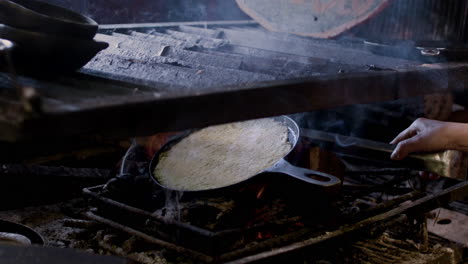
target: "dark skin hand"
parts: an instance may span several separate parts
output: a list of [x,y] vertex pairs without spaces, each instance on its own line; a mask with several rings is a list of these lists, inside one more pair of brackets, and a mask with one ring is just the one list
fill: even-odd
[[468,151],[468,124],[437,121],[423,118],[419,118],[405,130],[398,135],[390,144],[398,144],[391,156],[392,159],[397,160],[403,160],[408,154],[416,152],[433,152],[447,150],[451,150]]

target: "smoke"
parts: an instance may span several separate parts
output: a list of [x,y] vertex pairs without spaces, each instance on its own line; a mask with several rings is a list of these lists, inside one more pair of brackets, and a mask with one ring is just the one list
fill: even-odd
[[209,15],[208,11],[208,7],[206,4],[196,0],[186,0],[184,1],[175,1],[171,4],[171,8],[168,9],[167,16],[168,20],[175,21],[204,21],[208,20]]
[[392,39],[401,39],[419,41],[433,40],[450,41],[462,41],[466,40],[466,36],[465,29],[468,22],[467,15],[468,2],[464,0],[441,1],[439,0],[427,0],[423,1],[417,0],[398,0],[392,2],[388,8],[370,20],[365,24],[355,29],[354,33],[360,37],[374,39],[379,38],[383,35]]
[[[361,104],[305,113],[296,114],[291,116],[298,124],[300,127],[324,131],[341,135],[361,138],[384,142],[388,142],[413,122],[416,118],[424,116],[424,99],[421,97],[416,97],[388,102],[369,104]],[[335,138],[336,142],[342,146],[352,146],[354,142],[343,141],[341,138]]]
[[339,135],[336,135],[335,138],[335,142],[340,146],[346,148],[346,147],[350,147],[356,144],[352,138],[345,138]]
[[166,221],[171,222],[180,222],[181,220],[181,209],[180,202],[182,198],[183,194],[183,192],[167,190],[165,190],[165,204],[163,208],[158,210],[154,212],[154,215],[164,218]]
[[172,0],[168,1],[162,0],[108,0],[104,1],[84,0],[39,0],[49,3],[68,8],[92,18],[101,24],[137,23],[196,21],[229,20],[243,20],[248,18],[237,6],[234,0]]
[[[465,28],[468,22],[467,16],[468,2],[464,1],[445,1],[429,0],[425,1],[411,0],[395,0],[386,10],[359,26],[343,35],[338,39],[345,41],[360,39],[366,41],[365,48],[372,53],[386,57],[401,58],[421,65],[420,70],[416,75],[421,81],[414,84],[414,91],[422,91],[437,90],[441,92],[449,91],[450,85],[461,86],[463,82],[456,83],[451,80],[448,72],[437,66],[430,65],[436,63],[443,63],[453,60],[462,59],[458,53],[451,54],[450,50],[467,39]],[[295,119],[304,127],[326,131],[339,134],[364,138],[379,141],[387,142],[404,129],[415,119],[425,115],[423,96],[390,102],[349,106],[303,114],[295,115]],[[352,142],[342,142],[337,138],[337,142],[342,145],[352,144]],[[434,105],[435,109],[441,105]],[[393,68],[389,64],[388,68]]]

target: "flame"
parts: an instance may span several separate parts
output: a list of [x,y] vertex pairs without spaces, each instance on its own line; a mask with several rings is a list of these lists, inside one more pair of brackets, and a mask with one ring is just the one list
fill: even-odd
[[263,185],[257,194],[256,198],[259,199],[263,196],[265,189],[266,188],[264,184],[264,187]]
[[301,222],[298,222],[294,223],[295,226],[300,227],[304,227],[305,226],[304,223]]
[[263,239],[263,235],[262,232],[258,232],[256,238],[257,239]]
[[176,132],[168,132],[166,133],[160,133],[141,139],[144,143],[142,144],[145,146],[148,156],[151,157],[158,151],[168,142],[169,138],[177,134]]
[[266,239],[273,238],[273,234],[270,232],[257,232],[256,238],[257,240]]

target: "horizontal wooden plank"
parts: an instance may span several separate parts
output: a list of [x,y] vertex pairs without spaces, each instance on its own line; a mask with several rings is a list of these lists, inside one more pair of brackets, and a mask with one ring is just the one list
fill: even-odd
[[247,119],[301,112],[352,104],[394,100],[403,97],[450,91],[452,83],[467,82],[458,77],[468,76],[468,66],[450,68],[446,85],[441,86],[440,82],[430,77],[439,73],[437,69],[423,70],[417,69],[401,72],[377,72],[365,74],[345,74],[338,78],[334,76],[325,76],[304,80],[257,83],[249,86],[219,87],[194,96],[190,90],[181,95],[151,97],[147,96],[123,97],[114,100],[114,104],[97,104],[82,111],[51,113],[43,117],[27,120],[21,124],[20,132],[22,137],[61,137],[65,135],[88,134],[99,134],[109,136],[123,137],[131,135],[147,135],[157,132],[178,130]]

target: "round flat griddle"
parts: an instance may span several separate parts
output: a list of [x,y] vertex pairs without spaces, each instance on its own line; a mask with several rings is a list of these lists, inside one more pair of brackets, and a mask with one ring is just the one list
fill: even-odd
[[[176,138],[166,143],[153,157],[150,163],[150,174],[155,183],[165,189],[173,191],[182,191],[185,193],[212,193],[223,192],[229,189],[234,189],[238,186],[247,184],[254,178],[265,173],[279,173],[296,179],[304,183],[318,187],[321,189],[335,189],[341,185],[341,180],[334,176],[324,173],[294,166],[287,161],[285,159],[295,147],[298,142],[300,135],[300,130],[296,122],[286,116],[273,117],[272,119],[286,126],[288,130],[288,139],[292,146],[290,152],[286,154],[271,167],[266,169],[262,172],[254,175],[250,175],[249,178],[243,179],[237,182],[220,187],[214,187],[210,189],[196,190],[180,190],[171,188],[166,186],[159,181],[154,174],[154,171],[158,164],[162,154],[166,152],[172,147],[182,140],[184,136]],[[189,136],[190,134],[184,135]]]
[[385,9],[391,0],[236,0],[242,10],[263,26],[272,31],[284,32],[320,38],[332,38],[346,31],[367,20]]

